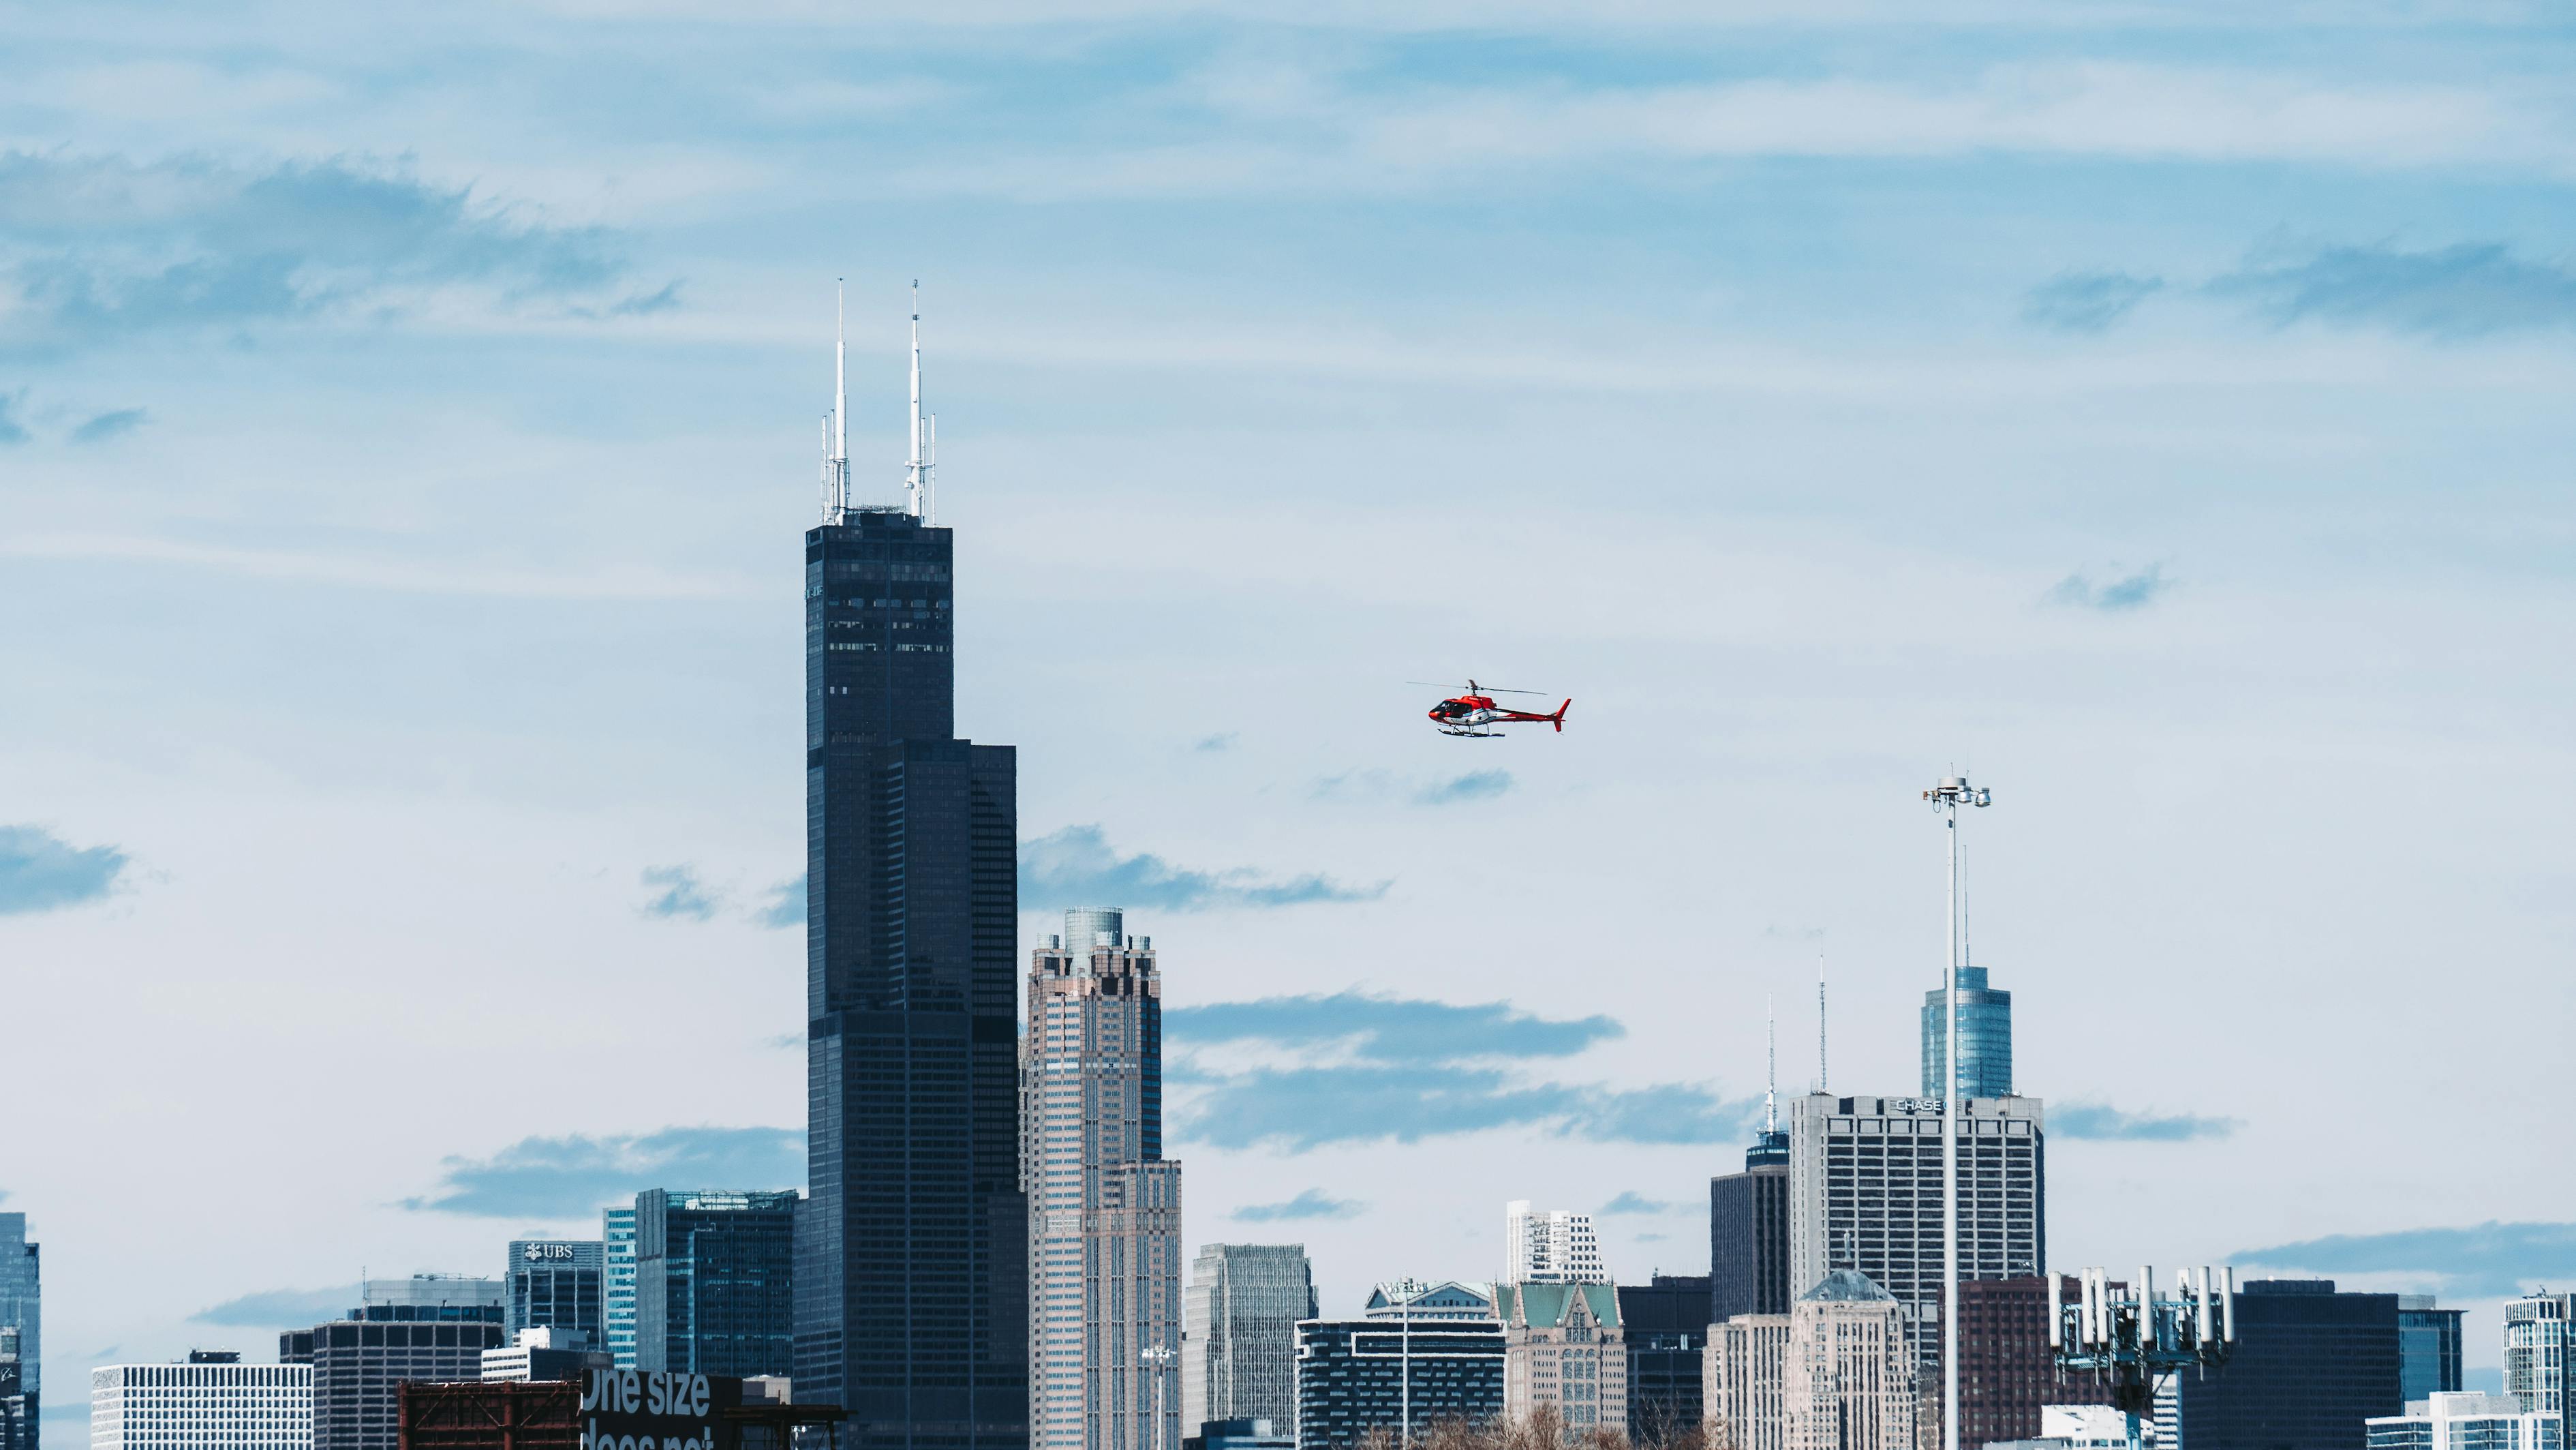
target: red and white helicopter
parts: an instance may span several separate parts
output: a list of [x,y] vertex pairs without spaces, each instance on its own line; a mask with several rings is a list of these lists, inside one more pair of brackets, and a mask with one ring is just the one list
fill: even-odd
[[1547,692],[1481,687],[1470,678],[1462,695],[1441,701],[1428,712],[1428,717],[1442,733],[1465,737],[1488,738],[1501,734],[1494,726],[1513,723],[1551,723],[1560,734],[1571,702],[1568,698],[1551,714],[1510,709],[1499,705],[1491,696],[1499,694],[1540,695]]

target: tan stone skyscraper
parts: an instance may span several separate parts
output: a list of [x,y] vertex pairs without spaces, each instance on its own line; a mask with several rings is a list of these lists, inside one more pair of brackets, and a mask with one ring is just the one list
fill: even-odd
[[1069,910],[1066,934],[1032,953],[1023,1059],[1023,1186],[1028,1198],[1032,1441],[1037,1450],[1178,1450],[1181,1438],[1178,1360],[1182,1343],[1180,1165],[1161,1158],[1160,984],[1150,938],[1126,937],[1118,910]]
[[1793,1302],[1783,1371],[1782,1404],[1788,1450],[1912,1450],[1916,1442],[1917,1375],[1915,1353],[1907,1338],[1905,1306],[1862,1274],[1836,1268]]

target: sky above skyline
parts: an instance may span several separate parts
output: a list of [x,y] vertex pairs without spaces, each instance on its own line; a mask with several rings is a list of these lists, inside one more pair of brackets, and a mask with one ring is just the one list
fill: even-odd
[[[48,1412],[74,1422],[90,1365],[228,1343],[257,1356],[368,1275],[497,1270],[507,1237],[578,1230],[635,1188],[802,1183],[800,531],[813,518],[835,278],[847,278],[854,478],[884,501],[901,485],[906,285],[920,279],[928,402],[941,416],[940,521],[957,529],[960,733],[1019,747],[1024,948],[1068,905],[1121,905],[1162,954],[1188,1241],[1304,1241],[1333,1313],[1386,1277],[1491,1277],[1507,1199],[1596,1212],[1617,1273],[1706,1271],[1706,1178],[1741,1164],[1774,1003],[1784,1093],[1815,1078],[1817,958],[1831,972],[1830,1080],[1842,1092],[1913,1092],[1918,1005],[1941,971],[1941,833],[1918,793],[1954,765],[1996,794],[1966,825],[1974,959],[2015,995],[2019,1087],[2048,1101],[2051,1264],[2229,1262],[2466,1304],[2472,1364],[2496,1364],[2498,1299],[2576,1279],[2576,1167],[2558,1122],[2576,905],[2569,659],[2576,549],[2576,25],[2541,5],[1662,4],[1301,5],[1045,0],[967,8],[573,0],[381,16],[316,5],[20,7],[0,23],[0,830],[0,1033],[21,1108],[0,1140],[0,1201],[45,1245]],[[1421,712],[1464,676],[1573,697],[1566,733],[1444,739]]]

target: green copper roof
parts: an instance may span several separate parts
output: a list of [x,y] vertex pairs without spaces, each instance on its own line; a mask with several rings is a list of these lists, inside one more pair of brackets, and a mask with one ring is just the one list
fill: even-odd
[[1890,1301],[1894,1297],[1860,1272],[1847,1269],[1830,1270],[1814,1287],[1799,1296],[1802,1301],[1832,1301],[1855,1302]]
[[1606,1284],[1571,1285],[1548,1283],[1530,1283],[1498,1287],[1497,1309],[1506,1322],[1536,1328],[1554,1328],[1563,1326],[1578,1292],[1593,1321],[1608,1328],[1620,1325],[1616,1288]]

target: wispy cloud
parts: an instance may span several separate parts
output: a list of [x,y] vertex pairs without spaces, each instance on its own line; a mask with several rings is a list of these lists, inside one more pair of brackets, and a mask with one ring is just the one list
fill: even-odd
[[1367,995],[1348,990],[1336,994],[1275,997],[1170,1009],[1163,1018],[1166,1038],[1179,1048],[1194,1049],[1203,1044],[1259,1042],[1290,1048],[1338,1047],[1359,1060],[1384,1063],[1461,1061],[1485,1057],[1565,1057],[1625,1033],[1620,1023],[1604,1015],[1558,1020],[1531,1015],[1505,1001],[1465,1004]]
[[10,243],[0,268],[17,305],[0,312],[0,347],[69,349],[161,332],[237,333],[256,326],[334,316],[381,318],[437,295],[469,297],[483,307],[553,306],[611,291],[628,270],[614,236],[602,228],[555,225],[527,208],[422,179],[405,164],[346,157],[252,168],[200,155],[138,160],[123,156],[0,151],[0,235]]
[[145,408],[135,407],[99,413],[74,428],[69,435],[69,441],[81,445],[101,444],[128,435],[140,429],[149,418]]
[[1202,1082],[1178,1116],[1175,1136],[1221,1148],[1270,1147],[1296,1153],[1331,1144],[1380,1141],[1415,1142],[1432,1137],[1508,1128],[1597,1142],[1688,1145],[1723,1143],[1740,1138],[1759,1109],[1759,1099],[1727,1101],[1699,1085],[1673,1084],[1634,1089],[1518,1080],[1505,1069],[1429,1062],[1391,1065],[1367,1064],[1249,1070]]
[[2163,287],[2161,278],[2136,276],[2120,272],[2065,272],[2027,293],[2021,316],[2034,326],[2070,333],[2100,333],[2124,317],[2148,296]]
[[360,1302],[361,1286],[354,1284],[318,1289],[280,1289],[255,1292],[211,1306],[190,1316],[191,1321],[226,1326],[259,1328],[308,1326],[344,1315]]
[[2405,334],[2451,340],[2508,332],[2576,327],[2576,268],[2516,256],[2504,242],[2480,242],[2415,252],[2384,245],[2327,247],[2305,255],[2255,261],[2206,285],[2211,294],[2241,302],[2277,326],[2309,321],[2345,326],[2374,326]]
[[1202,737],[1191,746],[1195,752],[1206,753],[1217,753],[1229,750],[1236,744],[1238,737],[1235,732],[1226,732]]
[[1676,1211],[1681,1205],[1646,1198],[1634,1191],[1624,1191],[1597,1211],[1603,1216],[1642,1215],[1656,1215]]
[[791,880],[779,883],[768,890],[769,902],[753,911],[753,920],[760,926],[775,929],[805,926],[808,919],[808,876],[801,874]]
[[609,568],[488,566],[471,561],[425,562],[364,549],[345,548],[302,552],[237,547],[134,535],[51,533],[0,537],[0,557],[122,564],[175,565],[210,569],[266,580],[377,591],[484,597],[577,600],[697,600],[754,596],[760,591],[748,581],[676,576],[623,564]]
[[1378,802],[1400,800],[1419,806],[1437,806],[1492,797],[1508,792],[1515,782],[1507,771],[1493,769],[1428,780],[1407,781],[1389,772],[1376,769],[1359,769],[1317,779],[1309,790],[1312,797],[1323,801]]
[[1177,912],[1238,908],[1272,908],[1312,903],[1368,901],[1382,897],[1391,883],[1345,884],[1321,873],[1279,879],[1253,868],[1233,868],[1212,872],[1175,867],[1149,852],[1121,857],[1109,847],[1100,826],[1073,826],[1020,846],[1019,880],[1022,909],[1037,910],[1104,902]]
[[2051,605],[2110,613],[2130,612],[2146,607],[2171,589],[2177,581],[2163,573],[2161,564],[2152,564],[2138,572],[2098,583],[2082,572],[2068,575],[2043,594],[2043,602]]
[[782,1128],[675,1127],[644,1135],[530,1137],[483,1159],[452,1157],[443,1160],[441,1185],[430,1193],[401,1201],[404,1208],[480,1217],[558,1220],[586,1215],[650,1187],[764,1190],[802,1187],[806,1169],[802,1133]]
[[2358,1235],[2338,1235],[2238,1252],[2236,1262],[2322,1274],[2415,1274],[2444,1293],[2470,1299],[2513,1296],[2542,1281],[2563,1286],[2576,1278],[2576,1222],[2505,1223],[2492,1221],[2471,1226],[2427,1228]]
[[1508,792],[1514,784],[1513,778],[1507,771],[1494,769],[1467,773],[1418,789],[1412,798],[1417,805],[1437,805],[1491,798]]
[[641,882],[652,894],[640,908],[641,913],[649,918],[704,921],[712,918],[721,905],[721,899],[705,887],[692,868],[685,864],[646,868],[640,875]]
[[1367,1206],[1362,1202],[1329,1198],[1320,1189],[1308,1188],[1289,1200],[1267,1204],[1247,1205],[1236,1210],[1230,1217],[1242,1222],[1268,1222],[1345,1219],[1357,1216]]
[[103,898],[112,890],[130,860],[124,852],[110,845],[76,848],[41,827],[25,824],[0,827],[0,915],[42,912]]
[[2051,1134],[2062,1138],[2135,1141],[2180,1141],[2229,1137],[2242,1125],[2235,1118],[2134,1113],[2101,1104],[2067,1103],[2049,1109],[2046,1123]]
[[17,415],[24,393],[0,393],[0,445],[22,444],[29,440],[31,436]]

